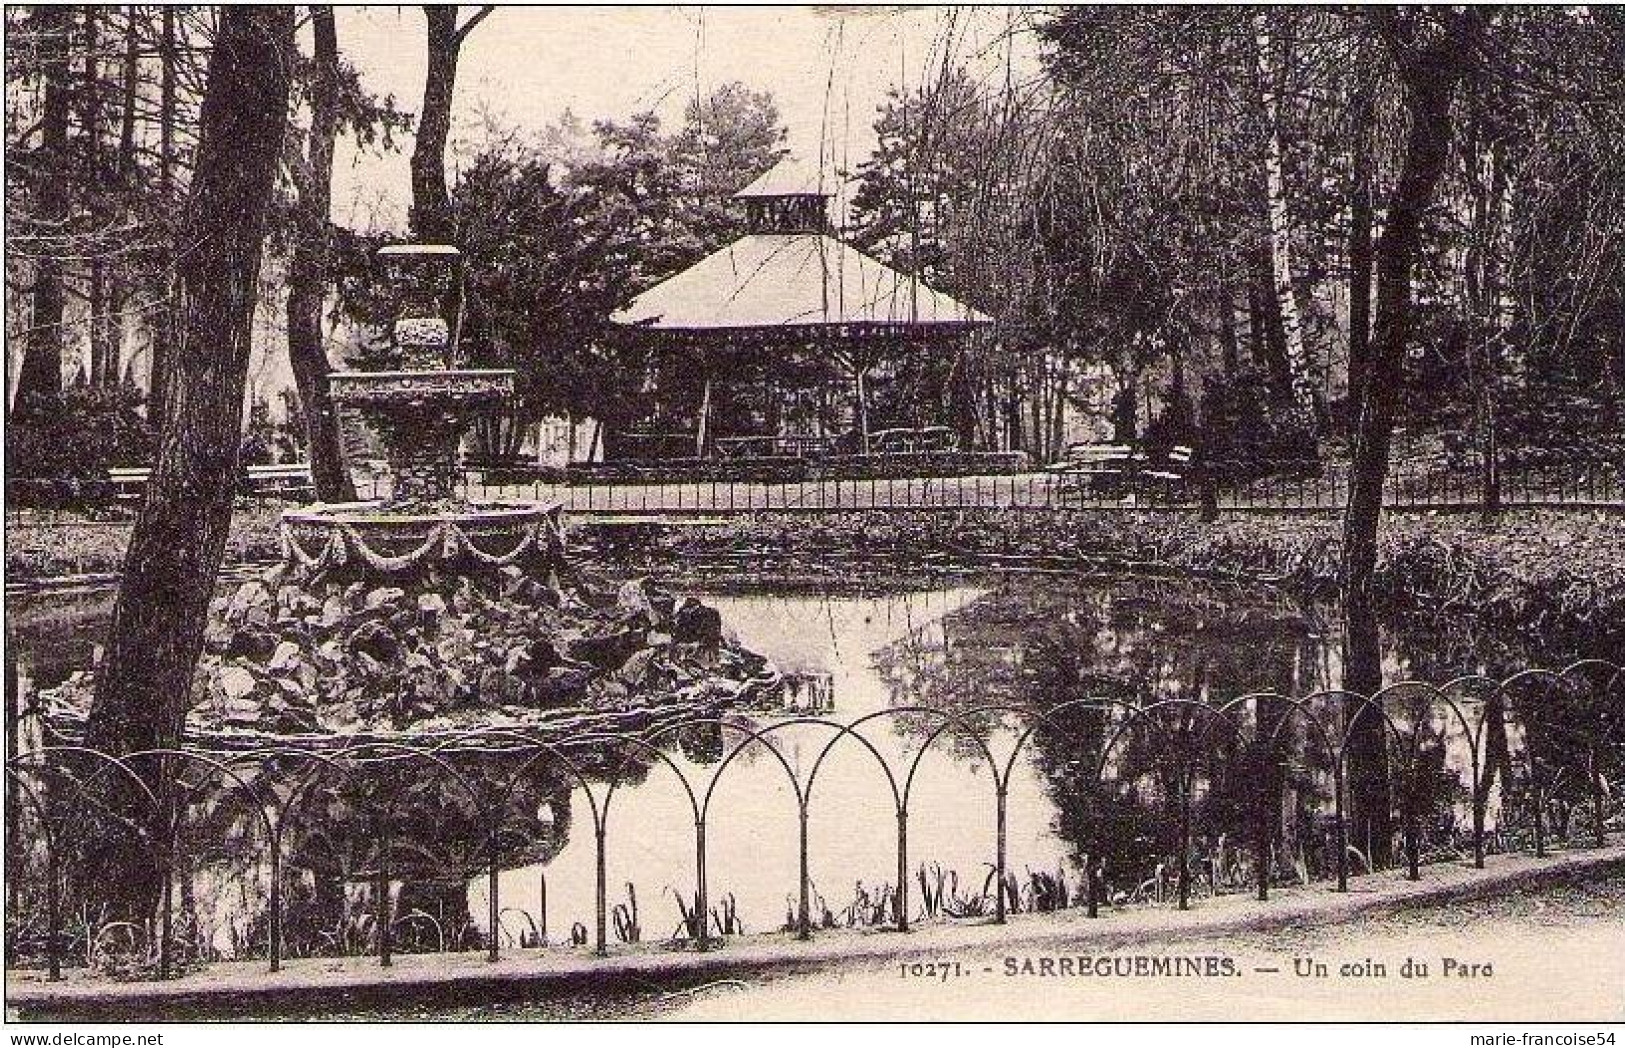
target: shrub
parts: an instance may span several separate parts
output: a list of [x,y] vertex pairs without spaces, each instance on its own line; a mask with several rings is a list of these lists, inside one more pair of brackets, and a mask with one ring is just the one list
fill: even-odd
[[1197,443],[1200,435],[1195,420],[1195,410],[1188,392],[1183,387],[1170,392],[1164,410],[1146,426],[1142,442],[1145,450],[1154,459],[1165,458],[1174,447],[1181,445],[1190,446]]
[[1211,470],[1225,480],[1244,481],[1268,475],[1302,475],[1318,471],[1319,458],[1313,416],[1281,401],[1273,391],[1267,375],[1259,368],[1243,368],[1232,374],[1209,377],[1202,396],[1201,451]]
[[43,505],[71,505],[101,496],[109,467],[149,462],[155,450],[154,431],[140,410],[145,396],[131,384],[117,387],[76,386],[57,394],[31,394],[20,398],[7,422],[5,444],[8,480],[8,498],[15,503]]
[[250,465],[270,465],[276,462],[280,442],[278,428],[271,417],[268,403],[264,399],[256,398],[250,405],[240,444],[239,457],[240,465],[245,468]]

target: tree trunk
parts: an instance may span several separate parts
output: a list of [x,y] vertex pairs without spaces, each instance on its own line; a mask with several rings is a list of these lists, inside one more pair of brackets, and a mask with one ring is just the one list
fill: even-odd
[[1058,359],[1053,383],[1053,392],[1049,414],[1049,429],[1043,441],[1042,457],[1046,462],[1060,457],[1063,450],[1064,435],[1070,368],[1064,356]]
[[1470,234],[1462,260],[1468,310],[1468,353],[1480,450],[1481,509],[1488,520],[1500,509],[1500,485],[1497,423],[1498,369],[1496,346],[1500,340],[1500,242],[1507,178],[1504,141],[1492,134],[1488,142],[1481,140],[1487,118],[1477,107],[1465,124],[1463,150],[1467,158],[1467,185],[1472,198]]
[[[93,5],[85,5],[85,84],[80,94],[80,131],[85,151],[85,191],[93,205],[101,200],[102,180],[101,143],[101,63],[98,59],[101,48],[101,11]],[[89,251],[91,255],[86,292],[89,302],[89,345],[91,357],[87,382],[98,388],[107,369],[107,263],[102,256],[102,244],[94,244]]]
[[100,146],[101,91],[99,52],[100,9],[95,5],[84,5],[83,10],[84,25],[83,84],[81,95],[81,130],[83,139],[86,185],[92,190],[99,188],[101,165]]
[[[18,778],[5,775],[4,839],[13,846],[5,848],[3,865],[6,883],[6,904],[9,913],[19,913],[22,902],[23,860],[26,849],[21,845],[22,815],[25,802]],[[14,767],[20,750],[20,742],[23,729],[23,705],[15,647],[8,644],[1,657],[4,663],[5,719],[5,761],[8,768]],[[15,945],[9,934],[6,938],[4,959],[7,966],[16,966]]]
[[1291,232],[1281,139],[1280,84],[1281,73],[1274,54],[1274,42],[1269,25],[1270,12],[1256,15],[1256,47],[1265,123],[1264,167],[1268,221],[1270,231],[1269,246],[1272,289],[1279,311],[1291,397],[1298,408],[1306,412],[1313,411],[1315,388],[1310,369],[1293,279]]
[[123,315],[129,305],[129,295],[121,275],[115,270],[111,270],[108,275],[107,314],[104,332],[105,341],[101,376],[93,380],[103,387],[114,387],[120,384],[122,371]]
[[1118,387],[1113,391],[1111,416],[1113,429],[1113,441],[1121,443],[1131,443],[1136,439],[1137,427],[1139,373],[1130,371],[1117,373]]
[[1273,264],[1269,244],[1263,243],[1250,254],[1251,270],[1249,286],[1249,315],[1252,331],[1251,345],[1254,363],[1264,367],[1269,377],[1272,394],[1283,403],[1292,400],[1292,374],[1286,345],[1285,330],[1279,299],[1273,290]]
[[[92,4],[84,7],[84,85],[81,97],[81,122],[84,151],[84,184],[92,201],[99,203],[104,186],[100,128],[102,116],[99,52],[100,10]],[[88,268],[89,386],[103,387],[111,354],[112,324],[110,294],[109,265],[103,257],[104,247],[98,243],[92,247]]]
[[123,106],[121,114],[118,175],[122,189],[132,189],[135,176],[135,144],[136,110],[139,88],[139,65],[138,12],[134,4],[126,8],[124,45],[125,49],[121,69],[122,96]]
[[90,263],[87,289],[90,363],[87,382],[90,386],[97,387],[104,385],[112,338],[110,292],[107,264],[99,259],[93,259]]
[[[155,466],[131,537],[86,730],[86,743],[114,755],[179,744],[209,604],[228,534],[236,477],[253,314],[265,227],[287,121],[290,75],[295,59],[293,10],[289,7],[229,6],[221,9],[200,117],[199,148],[180,241],[192,246],[179,269],[180,337],[172,363],[172,401],[161,430]],[[85,885],[106,894],[115,911],[137,917],[150,913],[163,875],[152,850],[118,836],[88,843]],[[152,812],[124,785],[111,802],[150,834],[161,832],[169,812]],[[166,806],[173,806],[172,785],[149,764],[142,765],[150,786]]]
[[[457,224],[446,181],[445,161],[451,122],[451,108],[461,44],[471,30],[493,9],[484,6],[459,29],[456,5],[425,5],[427,60],[424,92],[410,165],[413,199],[411,222],[412,234],[418,242],[452,244],[457,241]],[[464,292],[460,272],[447,296],[443,309],[450,331],[451,351],[455,359],[460,339]]]
[[[69,116],[69,41],[72,8],[44,4],[34,14],[44,80],[41,120],[40,172],[35,226],[42,235],[59,236],[64,233],[68,214],[67,186],[71,185],[67,139]],[[60,394],[62,390],[64,294],[63,264],[46,249],[42,250],[34,266],[30,323],[16,385],[16,403],[21,404],[26,396]]]
[[1352,431],[1358,419],[1364,373],[1370,352],[1370,320],[1373,255],[1374,158],[1372,136],[1374,113],[1370,87],[1361,87],[1353,101],[1352,134],[1352,179],[1350,199],[1348,341],[1348,364],[1345,425]]
[[870,435],[865,374],[867,367],[861,363],[855,363],[853,368],[855,392],[855,421],[859,439],[859,450],[864,454],[870,453]]
[[708,372],[703,381],[702,394],[696,418],[695,453],[696,458],[704,458],[708,450],[710,417],[712,410],[712,381]]
[[981,402],[985,407],[986,413],[983,425],[987,436],[988,450],[995,451],[1009,450],[1004,438],[1001,422],[1001,403],[998,393],[999,370],[990,365],[983,369],[980,396]]
[[[150,368],[147,414],[155,428],[163,425],[169,398],[171,359],[176,325],[173,264],[174,260],[174,238],[169,236],[169,246],[159,260],[155,291],[159,304],[152,314],[153,329],[151,333]],[[164,207],[172,206],[174,199],[174,135],[176,116],[176,79],[177,47],[174,8],[165,5],[161,10],[159,133],[159,191]]]
[[424,5],[427,27],[427,63],[424,92],[410,165],[413,198],[411,224],[414,238],[422,242],[452,244],[457,237],[445,172],[445,157],[449,137],[452,101],[461,41],[457,28],[457,5]]
[[[1374,335],[1353,442],[1350,497],[1344,520],[1341,575],[1345,625],[1344,688],[1369,697],[1382,687],[1375,570],[1383,488],[1410,327],[1412,269],[1420,247],[1423,217],[1448,160],[1452,139],[1451,103],[1463,71],[1462,55],[1473,53],[1484,16],[1481,10],[1470,8],[1454,19],[1470,32],[1440,32],[1438,41],[1423,47],[1396,42],[1390,45],[1402,79],[1410,122],[1399,177],[1389,199],[1386,224],[1376,253],[1377,311]],[[1387,850],[1389,815],[1386,760],[1381,719],[1367,715],[1349,749],[1351,805],[1355,822],[1355,841],[1369,840]],[[1388,11],[1378,17],[1410,21],[1428,15]]]
[[[949,416],[948,422],[954,430],[959,448],[968,452],[977,446],[976,433],[979,415],[976,399],[975,353],[966,340],[955,340],[953,359],[949,376],[947,393]],[[921,420],[925,424],[938,424],[941,420],[927,417]]]
[[331,179],[338,121],[337,104],[339,64],[335,19],[331,5],[312,5],[311,14],[315,44],[311,99],[312,117],[308,153],[297,180],[296,236],[290,266],[286,310],[289,358],[304,415],[313,486],[318,500],[330,503],[355,501],[356,494],[347,472],[337,411],[330,397],[326,380],[331,368],[324,348],[321,315],[329,284]]
[[[139,100],[139,50],[137,9],[132,5],[126,8],[124,32],[124,53],[121,65],[121,105],[119,139],[115,176],[120,190],[127,193],[134,188],[137,175],[135,151],[136,106]],[[109,312],[108,337],[100,384],[110,387],[119,385],[123,377],[124,316],[130,297],[127,275],[114,265],[109,271],[108,308]],[[127,221],[132,217],[126,207],[122,215]]]
[[[1019,365],[1007,368],[1000,394],[1002,406],[1005,449],[1013,451],[1028,450],[1029,444],[1024,438],[1022,430],[1022,408],[1017,379]],[[1033,450],[1042,452],[1035,442],[1032,446]]]
[[1237,332],[1237,321],[1234,293],[1228,275],[1221,275],[1217,298],[1219,328],[1218,332],[1221,349],[1223,371],[1226,376],[1233,375],[1239,367],[1240,344]]
[[1050,383],[1048,377],[1049,369],[1044,355],[1034,355],[1025,362],[1027,397],[1025,423],[1030,429],[1032,447],[1039,449],[1040,455],[1048,455],[1043,446],[1047,430]]

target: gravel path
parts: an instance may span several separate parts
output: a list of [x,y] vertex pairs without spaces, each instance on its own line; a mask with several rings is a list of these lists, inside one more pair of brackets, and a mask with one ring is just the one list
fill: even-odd
[[[676,990],[670,984],[606,996],[584,987],[541,1002],[325,1014],[321,1018],[523,1021],[576,1019],[775,1020],[1033,1019],[1122,1020],[1316,1020],[1625,1021],[1625,872],[1616,864],[1557,884],[1516,885],[1487,896],[1365,914],[1338,923],[1298,922],[1282,927],[1104,946],[968,947],[943,955],[956,968],[946,981],[914,974],[913,962],[856,958],[835,968],[723,978]],[[1094,965],[1135,964],[1134,957],[1165,958],[1202,968],[1210,957],[1235,966],[1232,975],[1078,975],[1084,956]],[[1326,964],[1326,977],[1294,975],[1295,959]],[[1427,977],[1403,976],[1407,958],[1427,963]],[[1463,965],[1489,965],[1468,976]],[[1445,959],[1459,962],[1446,976]]]
[[[856,967],[838,977],[767,978],[714,987],[681,998],[638,1002],[627,1013],[689,1020],[814,1019],[844,1015],[869,1019],[1011,1019],[1044,1017],[1095,1020],[1311,1020],[1625,1021],[1625,875],[1371,916],[1347,924],[1293,927],[1115,949],[1103,956],[1121,959],[1138,955],[1232,958],[1241,973],[1228,979],[1077,977],[1039,975],[1045,956],[1060,960],[1056,953],[978,951],[952,958],[972,973],[951,979],[952,987],[903,976],[898,965]],[[1326,977],[1294,975],[1294,960],[1326,964]],[[1407,958],[1427,964],[1427,977],[1403,975]],[[1018,974],[1004,974],[1012,962]]]

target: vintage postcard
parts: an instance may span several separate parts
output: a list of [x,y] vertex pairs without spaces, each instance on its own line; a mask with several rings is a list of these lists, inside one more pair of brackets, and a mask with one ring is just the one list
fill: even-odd
[[17,1044],[158,1044],[174,1022],[482,1023],[556,1021],[1474,1022],[1471,1045],[1614,1048],[1625,1007],[1625,10],[1613,7],[827,6],[614,7],[36,4],[5,7],[5,1011]]

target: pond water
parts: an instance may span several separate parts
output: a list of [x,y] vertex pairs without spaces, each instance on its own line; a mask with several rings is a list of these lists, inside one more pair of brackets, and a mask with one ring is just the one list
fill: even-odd
[[[945,712],[1003,703],[1039,711],[1089,693],[1139,701],[1180,698],[1214,702],[1260,690],[1302,695],[1341,683],[1337,621],[1326,612],[1266,593],[1177,582],[985,572],[866,584],[788,576],[735,585],[700,577],[667,584],[719,607],[728,630],[791,677],[801,706],[842,724],[904,706]],[[1105,852],[1120,884],[1139,881],[1166,851],[1167,810],[1138,772],[1119,769],[1118,810],[1104,814],[1079,769],[1100,756],[1101,722],[1075,732],[1038,730],[1012,763],[1007,786],[1007,868],[1027,884],[1030,870],[1055,873],[1077,884],[1080,854]],[[706,817],[708,889],[713,905],[729,899],[747,932],[777,929],[792,915],[799,882],[798,802],[785,767],[803,784],[834,733],[825,725],[801,723],[772,732],[783,765],[761,746],[745,747],[718,778]],[[925,714],[898,714],[869,721],[862,733],[873,749],[846,743],[830,749],[808,800],[808,851],[815,923],[826,908],[839,924],[896,880],[897,820],[881,759],[901,781],[940,721]],[[995,850],[995,788],[987,753],[1004,762],[1028,722],[1018,716],[982,718],[936,742],[922,761],[908,801],[910,891],[919,907],[919,869],[938,869],[965,900],[981,893]],[[618,789],[608,816],[606,863],[610,906],[636,900],[644,940],[669,938],[695,888],[694,820],[684,788],[670,769],[657,766]],[[513,861],[499,874],[505,929],[516,937],[545,917],[550,940],[564,939],[572,925],[594,926],[596,860],[589,799],[581,789],[558,790],[546,863]],[[111,599],[104,593],[20,598],[9,601],[9,634],[23,677],[47,684],[87,662]],[[1386,677],[1444,680],[1466,672],[1504,673],[1529,654],[1514,640],[1464,636],[1459,630],[1390,630],[1384,638]],[[730,731],[718,746],[671,746],[670,760],[702,792],[740,736]],[[1296,802],[1310,825],[1327,804],[1324,770],[1304,756]],[[486,914],[485,881],[476,876],[467,881],[467,916],[477,926]],[[1444,767],[1461,764],[1462,746],[1447,724],[1439,730]],[[1216,811],[1228,786],[1211,774],[1200,787]],[[752,712],[763,727],[798,715]]]
[[[1167,582],[991,574],[939,583],[869,588],[771,584],[754,592],[689,584],[720,609],[739,640],[789,672],[825,682],[833,707],[824,715],[843,724],[905,705],[943,710],[1006,704],[1042,709],[1086,693],[1119,694],[1143,701],[1181,696],[1216,701],[1265,689],[1299,695],[1340,685],[1342,665],[1335,620],[1283,598]],[[800,874],[795,795],[783,768],[763,752],[749,751],[720,778],[707,820],[707,856],[711,897],[733,894],[750,931],[778,927],[791,914]],[[890,788],[873,755],[857,745],[833,748],[810,793],[808,843],[815,923],[825,906],[835,915],[896,881],[896,825]],[[1118,828],[1113,845],[1083,839],[1100,825],[1067,808],[1083,800],[1074,787],[1078,755],[1061,733],[1040,733],[1020,752],[1007,781],[1007,867],[1027,884],[1029,871],[1064,872],[1075,885],[1079,854],[1105,848],[1123,866],[1155,863],[1157,828],[1139,825],[1140,856]],[[910,878],[923,863],[957,875],[963,895],[980,891],[995,853],[995,791],[985,752],[966,738],[933,746],[909,798]],[[680,919],[671,891],[693,891],[692,817],[677,777],[658,770],[614,803],[607,863],[611,902],[625,902],[627,882],[637,886],[647,931],[666,934]],[[596,871],[590,839],[565,847],[548,865],[507,871],[500,889],[504,903],[539,913],[542,874],[546,875],[550,911],[590,925]],[[1386,637],[1385,676],[1394,681],[1425,673],[1436,679],[1492,668],[1472,651],[1449,649],[1461,640],[1399,633]],[[937,721],[892,716],[868,722],[862,733],[901,782]],[[771,736],[802,784],[832,737],[830,728],[792,724]],[[990,721],[977,739],[1002,763],[1027,723],[1016,717]],[[673,754],[691,783],[707,784],[716,768]],[[580,792],[572,800],[572,825],[592,825]]]

